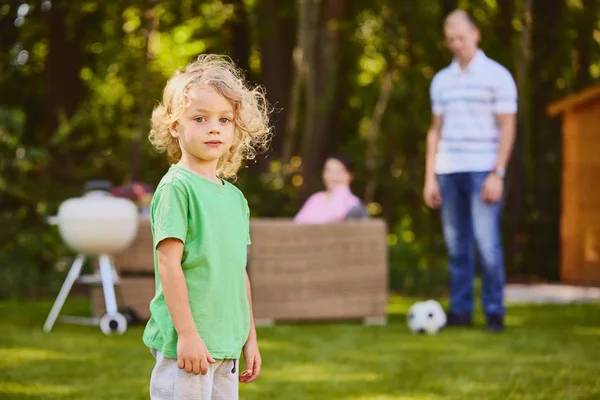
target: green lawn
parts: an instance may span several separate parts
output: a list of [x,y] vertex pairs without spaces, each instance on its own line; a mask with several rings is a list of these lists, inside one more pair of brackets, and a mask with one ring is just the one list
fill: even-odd
[[[414,399],[600,399],[600,305],[525,307],[510,307],[507,333],[492,336],[481,329],[446,331],[436,336],[413,336],[405,328],[404,315],[411,302],[393,297],[390,307],[390,324],[385,327],[367,327],[353,323],[283,325],[258,330],[264,363],[263,372],[256,382],[241,388],[241,399],[351,399],[355,400]],[[140,340],[143,327],[133,327],[122,336],[105,337],[97,328],[58,324],[50,334],[43,333],[41,328],[50,306],[47,302],[24,303],[0,302],[0,399],[148,399],[147,388],[153,359]],[[68,304],[69,312],[87,311],[87,304],[75,301]]]

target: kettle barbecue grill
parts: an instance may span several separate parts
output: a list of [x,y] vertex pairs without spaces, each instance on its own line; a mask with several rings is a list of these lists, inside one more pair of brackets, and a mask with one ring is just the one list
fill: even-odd
[[[44,325],[44,332],[50,332],[58,317],[66,299],[74,283],[78,281],[84,284],[102,284],[106,308],[106,314],[99,318],[91,318],[68,316],[61,317],[62,321],[80,324],[98,325],[104,334],[123,333],[127,328],[127,318],[118,311],[115,290],[119,280],[111,255],[126,249],[134,240],[138,227],[138,211],[135,203],[128,199],[115,197],[110,192],[111,183],[104,181],[91,181],[86,183],[84,196],[67,199],[61,204],[56,216],[48,218],[49,224],[57,225],[61,237],[68,247],[78,253],[69,271]],[[80,275],[86,258],[98,258],[99,274]]]

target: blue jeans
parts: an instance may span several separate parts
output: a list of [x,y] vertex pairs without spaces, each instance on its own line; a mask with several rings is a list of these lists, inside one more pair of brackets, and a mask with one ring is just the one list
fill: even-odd
[[462,316],[472,315],[474,304],[474,291],[473,284],[475,273],[474,246],[478,249],[483,278],[482,305],[486,315],[504,316],[504,295],[505,273],[500,224],[501,208],[501,201],[490,205],[483,201],[481,196],[483,184],[489,172],[468,172],[438,175],[442,203],[441,210],[443,231],[449,257],[450,279],[450,312]]

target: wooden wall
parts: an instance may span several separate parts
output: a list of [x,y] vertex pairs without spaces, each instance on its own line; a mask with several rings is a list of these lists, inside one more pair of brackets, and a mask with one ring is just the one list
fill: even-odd
[[581,107],[565,111],[563,119],[563,185],[561,226],[562,246],[561,252],[562,262],[561,278],[565,282],[588,285],[600,285],[600,101],[596,100]]

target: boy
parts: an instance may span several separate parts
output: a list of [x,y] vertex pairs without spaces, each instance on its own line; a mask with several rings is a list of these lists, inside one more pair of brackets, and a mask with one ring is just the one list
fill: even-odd
[[[260,90],[246,87],[241,75],[229,61],[216,56],[204,55],[171,78],[164,89],[163,102],[153,110],[150,142],[160,151],[165,151],[174,162],[157,187],[150,208],[155,260],[156,294],[150,305],[151,316],[142,338],[156,359],[150,382],[150,399],[171,399],[230,400],[238,398],[238,380],[249,384],[260,374],[261,362],[252,312],[250,285],[245,271],[247,248],[249,244],[249,211],[247,201],[239,190],[224,179],[234,177],[244,159],[252,158],[258,148],[265,148],[271,135],[265,97]],[[239,376],[237,359],[242,349],[247,367]]]

